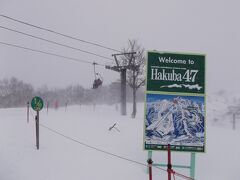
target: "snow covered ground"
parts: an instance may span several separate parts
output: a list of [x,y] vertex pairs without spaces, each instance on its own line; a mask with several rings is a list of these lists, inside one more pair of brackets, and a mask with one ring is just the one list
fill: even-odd
[[[143,104],[139,104],[137,117],[133,120],[130,115],[124,116],[120,116],[118,111],[116,111],[115,106],[99,105],[94,108],[93,106],[69,106],[65,112],[65,108],[53,109],[49,109],[48,115],[45,108],[40,113],[40,123],[45,126],[40,126],[40,149],[36,151],[35,140],[35,126],[34,117],[35,113],[31,110],[29,123],[27,123],[26,114],[26,108],[22,108],[0,109],[0,180],[100,180],[148,180],[148,175],[146,172],[146,167],[96,150],[85,146],[88,145],[109,152],[113,154],[146,164],[147,156],[147,152],[143,150]],[[196,156],[196,180],[239,180],[240,154],[240,124],[235,131],[228,127],[222,126],[215,126],[213,122],[213,108],[210,103],[207,108],[211,108],[207,113],[207,138],[206,153],[198,153]],[[188,165],[190,158],[190,153],[172,152],[172,158],[173,164],[183,164]],[[166,163],[166,152],[159,152],[153,152],[153,161],[156,163]],[[154,168],[153,173],[153,179],[167,179],[167,173]],[[182,174],[189,176],[189,171],[182,169],[173,169]],[[115,123],[120,132],[115,129],[107,130]],[[131,105],[128,105],[128,114],[130,114]],[[49,128],[63,135],[58,134],[45,127]],[[176,176],[176,180],[184,179]],[[71,140],[66,137],[73,138]]]

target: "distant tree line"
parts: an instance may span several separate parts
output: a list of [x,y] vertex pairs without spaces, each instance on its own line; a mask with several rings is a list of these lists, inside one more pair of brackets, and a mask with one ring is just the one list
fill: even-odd
[[[54,103],[57,102],[59,106],[63,106],[67,104],[70,105],[80,105],[101,104],[115,104],[120,102],[120,83],[119,81],[111,83],[110,85],[100,87],[97,89],[88,89],[84,88],[80,85],[72,85],[65,88],[54,89],[50,89],[46,86],[42,86],[41,88],[35,89],[31,84],[21,81],[14,77],[13,78],[0,80],[0,108],[21,107],[26,106],[27,102],[31,100],[34,96],[40,96],[44,101],[45,105],[48,103],[50,107],[54,106]],[[140,102],[144,100],[144,88],[143,88],[137,92],[137,101]],[[131,103],[132,95],[131,88],[127,86],[127,100]]]
[[19,107],[25,105],[28,99],[29,99],[33,96],[34,92],[32,85],[22,82],[24,81],[17,80],[19,79],[12,77],[14,78],[8,79],[0,80],[0,107]]

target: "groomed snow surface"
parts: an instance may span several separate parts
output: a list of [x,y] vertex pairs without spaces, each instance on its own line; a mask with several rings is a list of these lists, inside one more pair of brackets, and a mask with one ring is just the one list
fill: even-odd
[[[48,115],[45,108],[40,113],[40,123],[46,127],[40,126],[40,149],[37,150],[35,144],[35,123],[34,118],[35,112],[31,109],[30,116],[30,122],[27,124],[27,113],[26,108],[20,108],[0,109],[0,180],[148,180],[147,168],[145,166],[128,161],[96,150],[88,147],[86,145],[129,159],[145,164],[147,160],[147,152],[143,150],[143,120],[144,104],[138,104],[138,113],[135,119],[130,118],[131,106],[129,103],[127,116],[121,116],[119,110],[114,106],[101,105],[91,106],[70,106],[67,108],[49,109]],[[214,125],[213,120],[213,115],[208,115],[211,111],[207,113],[207,127],[206,125],[207,138],[206,153],[200,153],[196,154],[196,180],[240,180],[240,125],[237,124],[237,129],[234,131],[229,127]],[[190,153],[178,152],[172,152],[172,158],[173,164],[189,165],[190,159]],[[160,151],[157,152],[153,151],[153,163],[167,163],[167,153]],[[155,169],[153,171],[153,179],[167,179],[167,172]],[[183,169],[173,169],[176,171],[185,175],[189,176],[189,170]],[[109,132],[109,128],[116,122],[116,126]],[[176,180],[184,179],[176,176]],[[51,129],[63,135],[58,134],[50,130]],[[66,136],[72,138],[72,140],[66,138]]]

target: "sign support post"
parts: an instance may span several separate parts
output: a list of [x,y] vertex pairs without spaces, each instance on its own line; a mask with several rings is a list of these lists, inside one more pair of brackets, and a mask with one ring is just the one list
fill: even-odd
[[170,144],[168,144],[168,161],[167,168],[168,176],[168,180],[171,180],[172,167],[171,160],[171,155]]
[[36,125],[36,145],[38,151],[39,148],[39,111],[42,110],[42,109],[44,105],[43,101],[39,96],[38,98],[37,96],[33,98],[31,102],[31,106],[36,112],[37,113],[35,117]]
[[27,103],[27,123],[29,123],[29,100]]
[[149,158],[147,162],[148,162],[148,170],[149,176],[149,180],[152,180],[152,164],[153,162],[151,158]]
[[191,152],[191,156],[190,169],[190,177],[194,178],[195,176],[195,165],[196,155],[195,154],[197,153]]
[[233,113],[233,130],[237,129],[235,128],[236,126],[236,115],[237,114]]
[[36,122],[36,146],[38,150],[39,148],[39,111],[37,111],[37,114],[35,118]]
[[[189,171],[190,177],[194,179],[195,177],[195,173],[196,153],[193,152],[192,154],[191,152],[190,163],[189,165],[178,165],[174,164],[173,163],[172,168],[189,169]],[[160,163],[152,163],[152,166],[164,167],[168,167],[168,164]],[[152,159],[152,153],[153,155],[152,151],[148,151],[148,159]],[[148,170],[147,172],[149,173],[149,169],[146,170]]]

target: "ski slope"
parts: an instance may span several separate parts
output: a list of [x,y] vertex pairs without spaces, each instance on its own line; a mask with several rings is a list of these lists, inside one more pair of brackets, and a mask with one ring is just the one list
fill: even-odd
[[[147,180],[148,176],[145,166],[125,159],[127,159],[146,164],[147,156],[147,152],[143,150],[143,104],[139,104],[137,118],[133,119],[129,116],[121,116],[114,106],[98,105],[94,108],[93,106],[69,106],[68,108],[50,109],[48,113],[44,108],[40,113],[40,149],[37,150],[35,144],[35,123],[34,118],[35,112],[31,110],[29,123],[27,123],[26,114],[27,116],[26,108],[20,108],[0,109],[0,180],[100,180]],[[208,113],[207,113],[207,127],[206,125],[207,138],[206,153],[198,153],[196,156],[196,180],[239,180],[240,154],[240,146],[239,142],[240,134],[240,125],[237,126],[237,130],[234,131],[223,126],[213,126],[212,120],[208,118]],[[172,158],[173,164],[181,164],[188,165],[190,158],[190,153],[172,152]],[[166,152],[153,152],[153,161],[156,163],[166,163],[167,156]],[[158,169],[153,169],[153,179],[167,179],[167,173]],[[189,176],[189,171],[185,169],[173,169],[176,171],[185,175]],[[116,122],[116,126],[109,132],[109,128]],[[128,105],[128,114],[130,114],[131,105]],[[176,180],[184,179],[176,176]],[[113,155],[106,154],[106,152],[110,153]],[[214,118],[211,114],[209,117]],[[118,156],[126,158],[122,159]]]

